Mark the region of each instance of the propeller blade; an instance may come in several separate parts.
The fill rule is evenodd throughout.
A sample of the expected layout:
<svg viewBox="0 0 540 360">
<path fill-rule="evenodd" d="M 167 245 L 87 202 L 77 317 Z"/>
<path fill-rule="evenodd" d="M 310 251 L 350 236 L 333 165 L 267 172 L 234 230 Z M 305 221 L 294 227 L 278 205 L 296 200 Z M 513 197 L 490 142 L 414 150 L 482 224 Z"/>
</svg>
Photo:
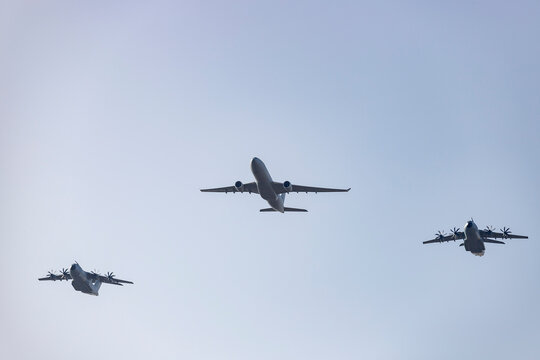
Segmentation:
<svg viewBox="0 0 540 360">
<path fill-rule="evenodd" d="M 508 238 L 508 235 L 511 233 L 510 228 L 504 227 L 502 227 L 504 228 L 499 230 L 502 232 L 503 236 L 503 238 Z"/>
</svg>

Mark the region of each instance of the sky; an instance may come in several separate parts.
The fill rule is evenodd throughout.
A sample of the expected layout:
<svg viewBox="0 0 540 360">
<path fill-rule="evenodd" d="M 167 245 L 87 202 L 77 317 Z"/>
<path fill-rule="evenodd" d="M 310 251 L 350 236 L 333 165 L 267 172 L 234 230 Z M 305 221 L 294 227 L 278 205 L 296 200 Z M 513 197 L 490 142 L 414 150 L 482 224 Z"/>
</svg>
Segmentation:
<svg viewBox="0 0 540 360">
<path fill-rule="evenodd" d="M 107 1 L 3 1 L 0 5 L 0 269 L 3 275 L 0 302 L 0 359 L 126 358 L 211 359 L 536 359 L 540 358 L 539 229 L 540 135 L 540 6 L 539 2 L 475 1 L 438 2 L 426 1 Z M 203 194 L 198 189 L 254 181 L 248 164 L 255 155 L 263 160 L 275 180 L 304 185 L 353 188 L 348 194 L 288 194 L 285 205 L 309 209 L 308 213 L 259 213 L 268 204 L 254 194 Z M 474 257 L 456 243 L 421 245 L 438 231 L 463 226 L 472 216 L 480 228 L 510 226 L 513 232 L 531 237 L 502 245 L 488 244 L 485 257 Z M 67 283 L 36 281 L 48 271 L 70 266 L 76 260 L 85 270 L 110 271 L 136 284 L 122 287 L 103 285 L 97 298 L 77 292 Z"/>
</svg>

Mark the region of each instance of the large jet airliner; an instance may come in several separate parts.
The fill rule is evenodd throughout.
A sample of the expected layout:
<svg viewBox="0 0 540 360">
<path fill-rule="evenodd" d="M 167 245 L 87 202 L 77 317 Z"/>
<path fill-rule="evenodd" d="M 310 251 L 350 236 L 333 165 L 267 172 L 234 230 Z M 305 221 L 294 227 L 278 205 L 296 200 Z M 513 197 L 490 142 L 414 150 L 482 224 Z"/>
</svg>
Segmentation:
<svg viewBox="0 0 540 360">
<path fill-rule="evenodd" d="M 351 189 L 338 189 L 314 187 L 295 185 L 288 181 L 282 182 L 274 182 L 265 165 L 260 159 L 254 157 L 251 162 L 251 169 L 256 181 L 244 184 L 239 180 L 232 186 L 208 189 L 201 189 L 202 192 L 222 192 L 226 193 L 230 192 L 234 193 L 238 192 L 242 193 L 245 192 L 258 194 L 269 203 L 270 208 L 260 209 L 261 212 L 308 212 L 304 209 L 290 208 L 284 206 L 285 194 L 292 192 L 316 192 L 347 192 Z"/>
</svg>

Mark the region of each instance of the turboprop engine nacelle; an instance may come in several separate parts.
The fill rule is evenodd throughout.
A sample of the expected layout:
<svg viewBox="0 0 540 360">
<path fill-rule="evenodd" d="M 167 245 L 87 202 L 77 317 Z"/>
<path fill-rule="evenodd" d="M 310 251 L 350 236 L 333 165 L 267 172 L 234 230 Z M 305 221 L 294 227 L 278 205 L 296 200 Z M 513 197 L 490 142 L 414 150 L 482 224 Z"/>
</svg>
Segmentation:
<svg viewBox="0 0 540 360">
<path fill-rule="evenodd" d="M 235 181 L 235 187 L 237 191 L 242 192 L 244 191 L 244 185 L 241 181 L 237 181 L 236 183 Z"/>
<path fill-rule="evenodd" d="M 290 181 L 285 181 L 283 184 L 283 186 L 286 192 L 289 193 L 291 190 L 292 192 L 292 183 L 291 185 Z"/>
</svg>

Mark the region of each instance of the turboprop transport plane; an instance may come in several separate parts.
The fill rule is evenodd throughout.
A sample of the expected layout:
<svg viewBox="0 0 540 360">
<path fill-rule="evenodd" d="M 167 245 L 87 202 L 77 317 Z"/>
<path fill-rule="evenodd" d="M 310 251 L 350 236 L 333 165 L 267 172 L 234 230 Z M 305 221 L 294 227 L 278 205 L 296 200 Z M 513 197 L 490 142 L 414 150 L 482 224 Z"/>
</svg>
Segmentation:
<svg viewBox="0 0 540 360">
<path fill-rule="evenodd" d="M 483 230 L 479 230 L 477 226 L 472 219 L 465 224 L 463 231 L 459 231 L 459 229 L 454 227 L 451 231 L 451 235 L 446 235 L 440 231 L 435 234 L 436 238 L 432 240 L 424 241 L 423 244 L 446 242 L 460 240 L 464 240 L 464 242 L 459 245 L 464 247 L 466 251 L 468 251 L 477 256 L 483 256 L 485 252 L 485 243 L 504 244 L 506 243 L 494 239 L 528 239 L 528 236 L 516 235 L 512 234 L 509 228 L 505 227 L 498 232 L 495 232 L 493 228 L 489 226 Z"/>
<path fill-rule="evenodd" d="M 70 269 L 61 269 L 60 274 L 56 274 L 49 270 L 48 276 L 37 279 L 40 281 L 72 280 L 72 285 L 75 290 L 88 294 L 98 296 L 100 287 L 102 283 L 106 283 L 116 285 L 123 286 L 123 283 L 129 284 L 133 284 L 133 282 L 119 279 L 118 280 L 112 272 L 108 272 L 105 276 L 94 272 L 85 272 L 77 262 L 71 265 Z"/>
<path fill-rule="evenodd" d="M 239 180 L 232 186 L 208 189 L 201 189 L 202 192 L 207 192 L 234 193 L 238 192 L 243 193 L 245 192 L 258 194 L 269 203 L 270 208 L 261 209 L 260 212 L 308 212 L 304 209 L 284 207 L 285 195 L 292 192 L 303 192 L 307 193 L 312 192 L 316 193 L 321 192 L 347 192 L 351 189 L 336 189 L 330 188 L 312 187 L 292 184 L 290 181 L 280 182 L 274 182 L 265 165 L 259 158 L 254 157 L 251 162 L 251 169 L 256 181 L 244 184 Z"/>
</svg>

